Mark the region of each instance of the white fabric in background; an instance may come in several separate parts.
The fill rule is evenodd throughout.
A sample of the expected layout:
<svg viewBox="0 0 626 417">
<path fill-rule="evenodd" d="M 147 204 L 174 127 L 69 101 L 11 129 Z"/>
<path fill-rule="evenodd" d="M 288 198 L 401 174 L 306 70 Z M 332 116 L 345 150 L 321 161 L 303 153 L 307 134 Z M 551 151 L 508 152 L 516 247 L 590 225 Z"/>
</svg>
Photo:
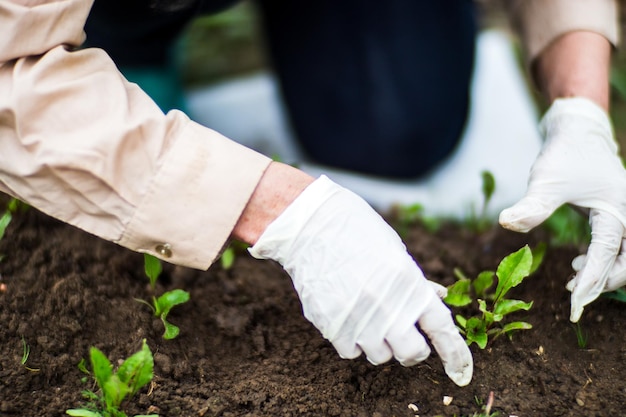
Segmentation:
<svg viewBox="0 0 626 417">
<path fill-rule="evenodd" d="M 391 181 L 325 167 L 304 162 L 298 147 L 293 138 L 284 110 L 276 80 L 270 74 L 262 73 L 189 92 L 188 102 L 191 118 L 245 145 L 270 156 L 279 156 L 282 161 L 297 164 L 305 171 L 315 176 L 323 174 L 360 195 L 380 211 L 386 211 L 394 205 L 423 204 L 426 215 L 447 217 L 464 218 L 481 209 L 483 200 L 481 171 L 488 170 L 495 176 L 496 188 L 487 214 L 495 218 L 501 210 L 515 203 L 525 192 L 529 170 L 540 149 L 541 141 L 537 128 L 538 115 L 513 51 L 511 42 L 507 34 L 501 31 L 489 30 L 481 33 L 477 39 L 476 63 L 471 89 L 471 109 L 467 125 L 461 142 L 455 153 L 428 177 L 419 181 Z"/>
</svg>

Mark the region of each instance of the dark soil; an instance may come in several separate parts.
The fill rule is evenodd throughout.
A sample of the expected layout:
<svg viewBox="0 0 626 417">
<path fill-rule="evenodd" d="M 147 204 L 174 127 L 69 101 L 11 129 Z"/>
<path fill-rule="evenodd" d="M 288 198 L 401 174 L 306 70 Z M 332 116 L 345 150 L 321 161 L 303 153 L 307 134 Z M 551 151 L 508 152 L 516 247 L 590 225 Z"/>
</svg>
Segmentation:
<svg viewBox="0 0 626 417">
<path fill-rule="evenodd" d="M 143 257 L 54 220 L 31 209 L 14 220 L 0 246 L 0 253 L 7 255 L 0 265 L 4 290 L 0 295 L 0 416 L 60 416 L 83 403 L 80 391 L 93 386 L 82 381 L 77 365 L 94 345 L 116 362 L 137 351 L 145 337 L 155 356 L 155 382 L 126 404 L 128 415 L 156 412 L 163 416 L 457 416 L 478 413 L 492 391 L 494 395 L 493 410 L 504 416 L 624 416 L 626 355 L 625 305 L 603 297 L 586 310 L 581 324 L 588 337 L 587 349 L 580 349 L 569 317 L 569 295 L 563 286 L 571 272 L 570 261 L 580 250 L 574 247 L 550 247 L 540 270 L 514 290 L 513 297 L 536 303 L 529 312 L 516 313 L 516 319 L 532 322 L 534 329 L 517 333 L 512 339 L 498 338 L 485 351 L 472 346 L 475 362 L 475 377 L 470 385 L 461 389 L 448 380 L 435 353 L 424 363 L 408 369 L 393 363 L 375 367 L 362 358 L 343 361 L 301 313 L 299 301 L 288 276 L 273 262 L 255 260 L 243 252 L 228 271 L 216 263 L 207 273 L 166 265 L 157 292 L 180 287 L 192 293 L 190 302 L 173 310 L 169 318 L 182 329 L 179 337 L 169 342 L 161 338 L 163 326 L 137 298 L 149 298 L 151 293 L 143 271 Z M 547 238 L 542 231 L 521 235 L 495 228 L 479 235 L 459 226 L 449 225 L 432 234 L 419 226 L 412 227 L 406 240 L 410 251 L 419 261 L 427 276 L 446 285 L 454 282 L 453 268 L 460 267 L 468 276 L 496 267 L 502 257 L 530 242 L 531 246 Z M 31 349 L 26 365 L 22 365 L 22 337 Z M 443 405 L 444 396 L 454 397 L 450 406 Z M 418 406 L 419 412 L 408 408 L 409 403 Z"/>
</svg>

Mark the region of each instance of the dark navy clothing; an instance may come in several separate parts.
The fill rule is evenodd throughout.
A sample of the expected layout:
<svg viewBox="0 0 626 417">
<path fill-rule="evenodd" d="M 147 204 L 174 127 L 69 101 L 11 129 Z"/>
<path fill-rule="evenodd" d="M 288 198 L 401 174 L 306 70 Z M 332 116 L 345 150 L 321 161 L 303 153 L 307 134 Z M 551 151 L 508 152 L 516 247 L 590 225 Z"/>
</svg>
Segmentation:
<svg viewBox="0 0 626 417">
<path fill-rule="evenodd" d="M 181 1 L 163 0 L 95 0 L 85 27 L 87 38 L 86 45 L 100 47 L 107 51 L 117 64 L 122 67 L 167 66 L 171 55 L 171 49 L 182 32 L 193 18 L 201 14 L 214 13 L 221 11 L 236 3 L 238 0 L 185 0 Z"/>
<path fill-rule="evenodd" d="M 281 0 L 259 0 L 271 61 L 278 77 L 290 120 L 300 144 L 312 161 L 338 168 L 393 178 L 417 178 L 427 173 L 451 153 L 461 137 L 468 113 L 470 80 L 472 74 L 476 29 L 472 0 L 385 0 L 323 0 L 307 1 Z M 137 64 L 165 65 L 170 47 L 189 21 L 196 15 L 221 10 L 233 1 L 188 0 L 168 11 L 154 6 L 155 0 L 96 0 L 86 28 L 89 44 L 105 48 L 121 67 Z"/>
</svg>

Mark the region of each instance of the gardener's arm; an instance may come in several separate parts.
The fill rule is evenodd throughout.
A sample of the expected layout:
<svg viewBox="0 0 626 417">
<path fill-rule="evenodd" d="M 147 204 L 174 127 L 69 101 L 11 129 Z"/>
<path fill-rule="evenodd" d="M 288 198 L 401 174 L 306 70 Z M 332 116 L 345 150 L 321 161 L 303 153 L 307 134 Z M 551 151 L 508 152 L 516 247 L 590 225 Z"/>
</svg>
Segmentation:
<svg viewBox="0 0 626 417">
<path fill-rule="evenodd" d="M 91 0 L 39 1 L 26 2 L 0 1 L 0 171 L 0 190 L 19 198 L 50 215 L 101 237 L 137 251 L 151 253 L 173 263 L 206 269 L 217 257 L 271 160 L 189 120 L 183 113 L 176 111 L 164 115 L 149 97 L 135 85 L 127 82 L 107 55 L 99 49 L 74 50 L 82 43 L 84 37 L 82 29 L 91 5 Z"/>
<path fill-rule="evenodd" d="M 571 321 L 578 321 L 585 305 L 597 298 L 602 291 L 613 289 L 620 283 L 612 269 L 619 254 L 626 224 L 626 174 L 621 162 L 608 113 L 609 99 L 609 69 L 612 45 L 617 42 L 617 15 L 615 3 L 611 1 L 555 0 L 549 1 L 526 0 L 512 2 L 520 31 L 525 40 L 529 66 L 536 82 L 551 105 L 539 126 L 546 142 L 532 169 L 527 193 L 517 204 L 501 213 L 500 221 L 503 226 L 517 231 L 527 231 L 539 224 L 548 217 L 561 205 L 567 203 L 590 209 L 590 222 L 592 229 L 592 240 L 584 262 L 578 262 L 576 278 L 567 286 L 572 290 Z"/>
</svg>

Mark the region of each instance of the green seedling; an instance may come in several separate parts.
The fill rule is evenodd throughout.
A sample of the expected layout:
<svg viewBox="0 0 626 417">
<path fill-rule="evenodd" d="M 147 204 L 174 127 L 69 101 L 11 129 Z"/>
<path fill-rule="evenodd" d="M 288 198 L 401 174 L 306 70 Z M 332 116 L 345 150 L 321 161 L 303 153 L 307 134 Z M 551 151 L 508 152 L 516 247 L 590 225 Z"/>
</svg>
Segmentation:
<svg viewBox="0 0 626 417">
<path fill-rule="evenodd" d="M 228 246 L 223 252 L 220 258 L 220 262 L 223 269 L 227 270 L 229 269 L 233 266 L 235 259 L 236 255 L 235 254 L 235 250 L 232 246 Z"/>
<path fill-rule="evenodd" d="M 126 413 L 120 409 L 123 403 L 131 399 L 139 390 L 152 381 L 154 364 L 152 353 L 144 338 L 141 350 L 132 355 L 123 362 L 116 371 L 105 354 L 95 347 L 90 348 L 90 361 L 94 379 L 98 388 L 97 392 L 87 390 L 83 391 L 83 397 L 88 401 L 83 408 L 65 410 L 67 415 L 78 417 L 127 417 Z M 83 359 L 78 367 L 83 372 L 92 375 L 87 369 Z M 155 414 L 149 415 L 137 415 L 134 417 L 159 417 Z"/>
<path fill-rule="evenodd" d="M 25 340 L 25 339 L 22 335 L 21 339 L 22 345 L 22 356 L 20 360 L 20 364 L 26 369 L 32 372 L 38 372 L 41 370 L 37 368 L 32 368 L 26 365 L 27 362 L 30 356 L 31 349 L 30 347 Z"/>
<path fill-rule="evenodd" d="M 173 324 L 167 321 L 167 317 L 169 313 L 174 306 L 186 303 L 190 298 L 190 294 L 186 291 L 179 289 L 175 289 L 164 293 L 158 297 L 153 294 L 151 303 L 141 299 L 135 300 L 147 305 L 152 309 L 154 316 L 160 318 L 164 326 L 165 330 L 163 336 L 164 339 L 174 339 L 179 335 L 180 329 Z M 149 278 L 151 287 L 154 293 L 156 286 L 156 282 L 162 271 L 162 266 L 159 259 L 149 254 L 144 254 L 144 267 L 146 276 Z"/>
<path fill-rule="evenodd" d="M 582 328 L 580 322 L 576 322 L 573 326 L 576 336 L 579 349 L 586 349 L 588 340 L 588 337 L 586 333 Z"/>
<path fill-rule="evenodd" d="M 481 314 L 476 316 L 466 317 L 460 314 L 455 316 L 460 331 L 465 337 L 468 345 L 475 343 L 482 349 L 486 348 L 489 338 L 494 339 L 502 335 L 511 336 L 513 332 L 532 328 L 531 324 L 520 321 L 515 321 L 503 324 L 504 319 L 510 314 L 522 310 L 529 310 L 534 302 L 527 302 L 505 298 L 510 289 L 518 285 L 538 268 L 543 258 L 545 251 L 545 245 L 539 245 L 533 252 L 526 244 L 524 247 L 502 259 L 495 273 L 491 271 L 483 271 L 473 280 L 469 279 L 460 271 L 456 269 L 457 282 L 448 287 L 448 294 L 444 301 L 452 307 L 465 307 L 473 303 L 475 299 Z M 495 291 L 491 292 L 496 277 L 497 283 Z"/>
<path fill-rule="evenodd" d="M 493 391 L 490 391 L 486 404 L 482 404 L 484 402 L 477 397 L 475 397 L 476 404 L 482 407 L 482 411 L 479 413 L 474 413 L 469 417 L 495 417 L 499 416 L 499 412 L 490 412 L 493 406 L 494 400 L 494 395 Z"/>
<path fill-rule="evenodd" d="M 564 205 L 559 208 L 541 225 L 550 232 L 551 239 L 550 244 L 557 246 L 570 245 L 568 244 L 579 245 L 588 244 L 591 234 L 591 230 L 588 219 L 588 215 L 569 205 Z"/>
<path fill-rule="evenodd" d="M 403 238 L 407 237 L 409 229 L 414 225 L 420 223 L 431 233 L 437 231 L 441 225 L 441 220 L 435 218 L 424 216 L 424 206 L 416 202 L 416 204 L 406 205 L 398 205 L 393 207 L 392 212 L 392 223 L 396 232 Z"/>
<path fill-rule="evenodd" d="M 618 288 L 618 289 L 603 294 L 605 298 L 613 299 L 621 302 L 625 302 L 626 304 L 626 289 L 622 288 Z"/>
<path fill-rule="evenodd" d="M 226 270 L 230 269 L 234 264 L 236 258 L 238 254 L 246 250 L 250 246 L 244 242 L 233 240 L 225 249 L 220 257 L 220 263 L 223 269 Z"/>
<path fill-rule="evenodd" d="M 467 227 L 474 231 L 479 232 L 486 230 L 492 223 L 488 217 L 488 207 L 495 191 L 496 184 L 495 179 L 492 173 L 486 170 L 481 172 L 482 185 L 481 188 L 483 199 L 482 206 L 479 213 L 477 215 L 472 209 L 472 214 L 466 223 Z"/>
<path fill-rule="evenodd" d="M 146 253 L 144 255 L 144 267 L 145 275 L 149 278 L 151 288 L 154 292 L 156 289 L 156 282 L 162 272 L 162 265 L 160 260 L 154 256 Z"/>
</svg>

